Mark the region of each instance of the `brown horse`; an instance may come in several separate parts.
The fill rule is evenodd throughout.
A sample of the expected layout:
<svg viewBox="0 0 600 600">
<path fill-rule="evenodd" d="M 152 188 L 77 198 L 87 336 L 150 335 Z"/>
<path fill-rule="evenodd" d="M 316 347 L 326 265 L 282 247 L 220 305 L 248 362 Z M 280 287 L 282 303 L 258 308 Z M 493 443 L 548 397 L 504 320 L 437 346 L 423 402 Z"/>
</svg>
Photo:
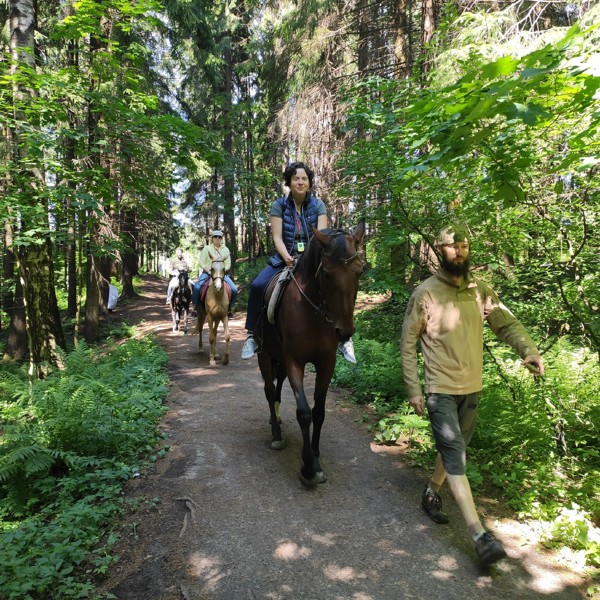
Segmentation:
<svg viewBox="0 0 600 600">
<path fill-rule="evenodd" d="M 349 339 L 355 331 L 353 317 L 359 279 L 363 270 L 363 262 L 359 248 L 365 232 L 365 224 L 362 220 L 351 233 L 329 229 L 319 231 L 313 228 L 313 236 L 293 271 L 293 276 L 282 296 L 273 326 L 268 321 L 265 307 L 253 334 L 259 346 L 258 361 L 264 383 L 265 394 L 269 404 L 273 449 L 280 449 L 284 447 L 280 424 L 281 389 L 285 378 L 289 378 L 296 402 L 296 413 L 303 440 L 301 470 L 299 476 L 304 486 L 312 487 L 327 480 L 319 462 L 319 441 L 325 414 L 325 402 L 328 389 L 335 367 L 338 343 Z M 303 389 L 306 363 L 314 363 L 316 374 L 314 404 L 312 412 Z"/>
<path fill-rule="evenodd" d="M 211 279 L 204 302 L 199 302 L 198 309 L 198 317 L 195 332 L 199 332 L 199 350 L 203 351 L 202 330 L 206 319 L 208 327 L 210 348 L 209 365 L 216 365 L 216 361 L 219 357 L 217 350 L 217 332 L 219 324 L 223 323 L 225 350 L 221 361 L 223 365 L 229 364 L 230 346 L 230 335 L 228 327 L 228 319 L 229 297 L 224 281 L 225 271 L 225 266 L 222 259 L 211 256 L 212 261 L 211 268 Z"/>
</svg>

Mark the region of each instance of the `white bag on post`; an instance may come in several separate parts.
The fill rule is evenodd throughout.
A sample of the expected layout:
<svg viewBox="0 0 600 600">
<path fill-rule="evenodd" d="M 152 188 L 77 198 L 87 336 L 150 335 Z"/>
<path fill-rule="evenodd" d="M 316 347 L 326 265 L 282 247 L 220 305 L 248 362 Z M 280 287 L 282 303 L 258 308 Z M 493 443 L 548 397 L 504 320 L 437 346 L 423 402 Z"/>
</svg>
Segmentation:
<svg viewBox="0 0 600 600">
<path fill-rule="evenodd" d="M 112 310 L 116 307 L 118 299 L 118 289 L 114 286 L 110 284 L 109 285 L 108 306 L 108 310 Z"/>
</svg>

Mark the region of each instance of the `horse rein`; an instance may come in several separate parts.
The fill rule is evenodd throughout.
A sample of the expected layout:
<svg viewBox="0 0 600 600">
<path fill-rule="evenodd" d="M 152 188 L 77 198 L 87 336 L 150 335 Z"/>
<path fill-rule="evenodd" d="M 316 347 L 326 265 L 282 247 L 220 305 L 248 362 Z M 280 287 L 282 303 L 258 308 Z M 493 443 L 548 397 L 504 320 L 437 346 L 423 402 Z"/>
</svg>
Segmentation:
<svg viewBox="0 0 600 600">
<path fill-rule="evenodd" d="M 221 257 L 217 259 L 213 259 L 211 263 L 211 280 L 213 284 L 217 279 L 221 279 L 222 284 L 223 284 L 225 275 L 216 277 L 213 276 L 212 271 L 212 265 L 215 263 L 221 263 L 225 264 Z M 224 267 L 222 271 L 225 271 Z"/>
<path fill-rule="evenodd" d="M 292 271 L 290 271 L 290 275 L 304 299 L 309 303 L 311 307 L 315 310 L 316 314 L 321 314 L 329 324 L 333 324 L 326 302 L 325 298 L 320 306 L 318 306 L 313 302 L 299 285 Z M 322 291 L 323 287 L 322 281 L 319 275 L 322 270 L 323 263 L 321 258 L 324 256 L 332 256 L 321 249 L 319 264 L 314 277 L 319 282 L 319 286 Z M 346 267 L 351 262 L 362 255 L 362 251 L 356 251 L 353 255 L 347 258 L 338 258 L 333 260 L 335 260 L 342 263 Z"/>
</svg>

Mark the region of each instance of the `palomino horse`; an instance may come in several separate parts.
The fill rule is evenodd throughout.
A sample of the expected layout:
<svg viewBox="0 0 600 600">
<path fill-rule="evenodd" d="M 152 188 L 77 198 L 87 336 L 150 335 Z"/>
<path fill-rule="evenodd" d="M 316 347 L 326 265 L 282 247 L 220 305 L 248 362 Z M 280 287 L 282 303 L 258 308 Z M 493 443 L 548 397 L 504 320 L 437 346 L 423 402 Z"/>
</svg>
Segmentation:
<svg viewBox="0 0 600 600">
<path fill-rule="evenodd" d="M 221 361 L 223 365 L 229 364 L 230 346 L 230 335 L 228 325 L 229 296 L 224 282 L 225 268 L 222 259 L 211 256 L 212 261 L 211 268 L 211 279 L 204 302 L 200 301 L 198 305 L 198 318 L 195 331 L 199 332 L 199 350 L 203 350 L 202 335 L 202 328 L 206 319 L 208 327 L 210 348 L 209 365 L 215 365 L 218 357 L 217 346 L 217 333 L 219 322 L 223 323 L 225 346 L 225 351 Z"/>
<path fill-rule="evenodd" d="M 179 271 L 178 280 L 178 287 L 174 289 L 171 299 L 172 319 L 173 325 L 172 329 L 174 332 L 181 329 L 187 334 L 188 326 L 188 316 L 192 293 L 189 284 L 189 275 L 187 271 Z M 179 324 L 183 321 L 183 327 Z"/>
<path fill-rule="evenodd" d="M 365 224 L 362 220 L 351 233 L 329 229 L 319 231 L 313 228 L 313 236 L 293 271 L 293 275 L 282 295 L 274 325 L 268 323 L 266 307 L 264 308 L 254 333 L 258 346 L 258 362 L 264 382 L 265 395 L 269 403 L 273 450 L 284 448 L 280 424 L 281 391 L 284 380 L 288 376 L 296 401 L 296 415 L 302 434 L 302 465 L 299 477 L 304 486 L 312 487 L 327 480 L 319 462 L 319 442 L 325 414 L 325 402 L 328 389 L 335 367 L 338 343 L 349 339 L 355 331 L 353 317 L 359 279 L 363 270 L 363 262 L 359 248 L 365 232 Z M 316 372 L 314 404 L 312 412 L 304 390 L 305 365 L 313 362 Z M 310 431 L 312 423 L 312 439 Z"/>
</svg>

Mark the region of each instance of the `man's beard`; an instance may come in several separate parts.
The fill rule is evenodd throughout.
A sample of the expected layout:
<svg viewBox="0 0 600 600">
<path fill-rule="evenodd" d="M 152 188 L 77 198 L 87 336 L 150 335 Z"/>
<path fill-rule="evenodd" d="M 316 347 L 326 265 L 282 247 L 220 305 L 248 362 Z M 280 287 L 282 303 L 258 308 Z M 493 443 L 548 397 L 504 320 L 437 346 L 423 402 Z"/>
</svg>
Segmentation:
<svg viewBox="0 0 600 600">
<path fill-rule="evenodd" d="M 460 276 L 464 277 L 468 274 L 470 266 L 470 261 L 468 257 L 461 263 L 454 263 L 447 260 L 446 257 L 442 256 L 441 267 L 448 273 L 453 276 Z"/>
</svg>

